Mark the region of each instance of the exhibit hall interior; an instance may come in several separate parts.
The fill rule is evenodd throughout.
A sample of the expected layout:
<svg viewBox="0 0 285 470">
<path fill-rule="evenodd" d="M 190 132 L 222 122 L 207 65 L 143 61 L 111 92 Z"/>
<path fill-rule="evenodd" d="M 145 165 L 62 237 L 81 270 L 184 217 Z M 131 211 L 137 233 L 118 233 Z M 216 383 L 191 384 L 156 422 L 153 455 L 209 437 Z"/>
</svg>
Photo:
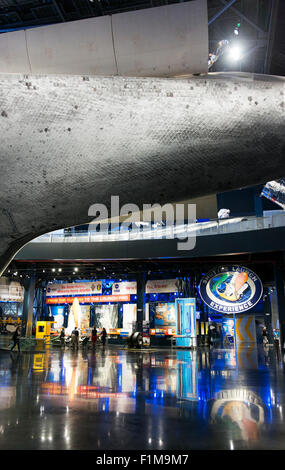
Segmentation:
<svg viewBox="0 0 285 470">
<path fill-rule="evenodd" d="M 226 458 L 246 459 L 250 452 L 260 456 L 262 451 L 285 450 L 285 5 L 284 1 L 264 0 L 0 0 L 0 429 L 0 451 L 91 451 L 95 465 L 189 465 L 190 459 L 207 459 L 207 451 L 228 453 Z"/>
</svg>

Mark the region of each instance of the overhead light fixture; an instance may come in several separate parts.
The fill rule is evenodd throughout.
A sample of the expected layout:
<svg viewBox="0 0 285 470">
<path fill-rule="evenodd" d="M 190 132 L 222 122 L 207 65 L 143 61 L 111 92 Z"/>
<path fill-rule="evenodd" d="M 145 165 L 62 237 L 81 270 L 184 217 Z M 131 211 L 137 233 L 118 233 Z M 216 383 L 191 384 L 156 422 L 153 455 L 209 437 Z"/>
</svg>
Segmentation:
<svg viewBox="0 0 285 470">
<path fill-rule="evenodd" d="M 52 272 L 55 272 L 55 268 L 52 268 Z"/>
<path fill-rule="evenodd" d="M 78 272 L 78 268 L 76 266 L 74 269 L 75 272 Z"/>
<path fill-rule="evenodd" d="M 237 37 L 239 35 L 241 24 L 239 21 L 236 25 L 235 30 L 234 28 L 234 33 Z"/>
<path fill-rule="evenodd" d="M 241 49 L 239 47 L 235 46 L 236 47 L 231 47 L 229 50 L 229 57 L 232 61 L 236 61 L 240 60 L 242 56 L 241 51 Z"/>
</svg>

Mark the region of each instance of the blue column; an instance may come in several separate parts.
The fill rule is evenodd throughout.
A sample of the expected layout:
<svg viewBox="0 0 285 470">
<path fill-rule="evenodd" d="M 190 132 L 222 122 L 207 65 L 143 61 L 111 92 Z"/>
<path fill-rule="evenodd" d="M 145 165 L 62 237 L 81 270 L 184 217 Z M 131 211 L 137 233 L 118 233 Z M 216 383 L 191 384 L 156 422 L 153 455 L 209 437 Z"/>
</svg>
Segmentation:
<svg viewBox="0 0 285 470">
<path fill-rule="evenodd" d="M 280 336 L 280 344 L 282 349 L 284 349 L 285 337 L 285 302 L 284 283 L 283 270 L 281 266 L 276 266 L 275 269 L 275 281 L 277 298 L 278 314 L 279 318 Z"/>
<path fill-rule="evenodd" d="M 24 293 L 23 312 L 22 316 L 25 327 L 24 328 L 24 334 L 27 338 L 32 336 L 33 316 L 33 310 L 35 291 L 35 278 L 33 275 L 31 278 L 26 281 L 24 286 L 25 288 Z"/>
</svg>

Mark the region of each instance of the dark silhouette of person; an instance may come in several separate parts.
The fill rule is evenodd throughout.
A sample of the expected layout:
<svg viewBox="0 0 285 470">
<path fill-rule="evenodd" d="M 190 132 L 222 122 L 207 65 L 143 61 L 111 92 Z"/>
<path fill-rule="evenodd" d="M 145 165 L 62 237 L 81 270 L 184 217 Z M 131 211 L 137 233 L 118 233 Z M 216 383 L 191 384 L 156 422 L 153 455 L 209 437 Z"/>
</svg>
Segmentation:
<svg viewBox="0 0 285 470">
<path fill-rule="evenodd" d="M 65 331 L 63 327 L 61 330 L 60 337 L 60 339 L 61 347 L 65 347 Z"/>
<path fill-rule="evenodd" d="M 74 330 L 72 332 L 72 347 L 75 347 L 78 351 L 79 345 L 79 332 L 76 326 L 75 326 Z"/>
<path fill-rule="evenodd" d="M 18 351 L 20 351 L 20 326 L 18 326 L 14 332 L 12 336 L 13 343 L 14 343 L 11 349 L 11 351 L 15 348 L 16 344 L 18 347 Z"/>
<path fill-rule="evenodd" d="M 268 333 L 266 327 L 264 327 L 262 332 L 263 340 L 263 344 L 266 345 L 269 343 L 268 338 Z"/>
<path fill-rule="evenodd" d="M 95 349 L 96 344 L 97 340 L 97 330 L 95 326 L 94 326 L 92 330 L 91 338 L 92 344 L 93 349 Z"/>
<path fill-rule="evenodd" d="M 105 347 L 107 334 L 106 330 L 103 326 L 103 329 L 101 333 L 102 338 L 102 342 L 104 348 Z"/>
</svg>

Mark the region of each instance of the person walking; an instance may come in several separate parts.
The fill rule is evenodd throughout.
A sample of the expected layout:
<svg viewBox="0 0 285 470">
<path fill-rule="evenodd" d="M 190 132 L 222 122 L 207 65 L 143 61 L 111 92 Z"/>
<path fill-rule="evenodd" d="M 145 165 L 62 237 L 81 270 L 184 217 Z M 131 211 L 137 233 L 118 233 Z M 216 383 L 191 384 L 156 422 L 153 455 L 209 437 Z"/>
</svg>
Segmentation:
<svg viewBox="0 0 285 470">
<path fill-rule="evenodd" d="M 61 347 L 64 347 L 65 349 L 65 330 L 63 327 L 60 334 L 60 339 Z"/>
<path fill-rule="evenodd" d="M 208 343 L 210 348 L 213 347 L 213 327 L 211 326 L 209 326 L 208 331 Z"/>
<path fill-rule="evenodd" d="M 101 333 L 102 338 L 102 342 L 104 348 L 105 347 L 107 334 L 106 330 L 103 326 L 103 329 Z"/>
<path fill-rule="evenodd" d="M 14 349 L 17 344 L 18 348 L 18 351 L 20 351 L 20 326 L 18 326 L 14 332 L 12 338 L 12 339 L 14 343 L 11 349 L 11 351 Z"/>
<path fill-rule="evenodd" d="M 263 345 L 268 345 L 269 343 L 268 339 L 268 335 L 266 327 L 264 327 L 262 332 L 263 340 Z"/>
<path fill-rule="evenodd" d="M 75 347 L 78 351 L 79 343 L 79 332 L 76 326 L 72 332 L 72 347 Z"/>
<path fill-rule="evenodd" d="M 97 335 L 97 330 L 95 326 L 94 326 L 92 330 L 91 337 L 92 344 L 92 348 L 95 349 L 98 336 Z"/>
</svg>

